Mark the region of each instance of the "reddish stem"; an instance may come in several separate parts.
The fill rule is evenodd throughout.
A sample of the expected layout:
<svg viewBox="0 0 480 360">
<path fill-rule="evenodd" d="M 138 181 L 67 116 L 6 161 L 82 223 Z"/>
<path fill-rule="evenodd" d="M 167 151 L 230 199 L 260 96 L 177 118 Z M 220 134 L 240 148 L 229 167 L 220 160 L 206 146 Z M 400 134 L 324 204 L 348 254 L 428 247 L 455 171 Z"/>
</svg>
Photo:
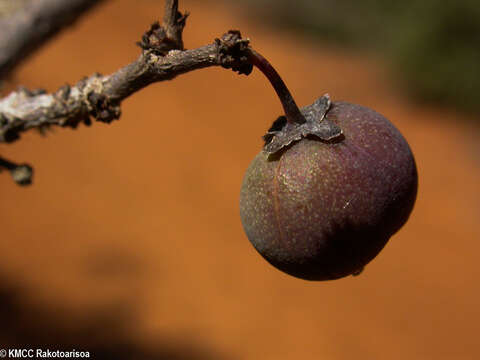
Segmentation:
<svg viewBox="0 0 480 360">
<path fill-rule="evenodd" d="M 304 117 L 301 113 L 289 90 L 280 76 L 274 68 L 261 54 L 250 48 L 249 51 L 249 61 L 261 71 L 269 80 L 276 92 L 282 104 L 288 122 L 293 123 L 302 124 L 306 121 Z"/>
</svg>

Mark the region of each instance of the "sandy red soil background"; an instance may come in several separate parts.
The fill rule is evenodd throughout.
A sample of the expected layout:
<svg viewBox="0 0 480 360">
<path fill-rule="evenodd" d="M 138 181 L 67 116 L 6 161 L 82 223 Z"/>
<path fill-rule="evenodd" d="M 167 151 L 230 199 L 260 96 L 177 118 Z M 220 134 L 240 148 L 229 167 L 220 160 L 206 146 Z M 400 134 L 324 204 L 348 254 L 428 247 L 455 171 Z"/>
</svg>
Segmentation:
<svg viewBox="0 0 480 360">
<path fill-rule="evenodd" d="M 411 219 L 361 275 L 332 282 L 308 282 L 289 277 L 269 266 L 254 250 L 243 233 L 238 212 L 239 189 L 245 169 L 261 147 L 261 136 L 282 109 L 266 80 L 257 71 L 247 78 L 217 67 L 186 74 L 173 81 L 154 84 L 125 101 L 121 120 L 110 125 L 96 123 L 90 128 L 81 127 L 76 131 L 59 129 L 44 138 L 34 132 L 12 145 L 0 145 L 0 152 L 5 157 L 32 163 L 36 170 L 34 186 L 18 188 L 5 173 L 0 175 L 0 251 L 0 348 L 21 344 L 89 350 L 94 358 L 139 359 L 437 359 L 474 359 L 480 357 L 478 342 L 479 324 L 480 157 L 479 131 L 454 112 L 416 106 L 400 97 L 378 61 L 296 40 L 292 35 L 274 32 L 214 2 L 181 1 L 181 8 L 192 11 L 184 35 L 188 49 L 208 43 L 230 28 L 239 28 L 276 66 L 302 106 L 328 91 L 332 97 L 366 105 L 386 115 L 406 135 L 416 157 L 420 179 L 418 200 Z M 106 3 L 42 49 L 18 70 L 8 86 L 46 87 L 49 91 L 97 71 L 106 74 L 135 59 L 140 51 L 134 44 L 152 21 L 164 11 L 160 1 L 119 1 Z"/>
</svg>

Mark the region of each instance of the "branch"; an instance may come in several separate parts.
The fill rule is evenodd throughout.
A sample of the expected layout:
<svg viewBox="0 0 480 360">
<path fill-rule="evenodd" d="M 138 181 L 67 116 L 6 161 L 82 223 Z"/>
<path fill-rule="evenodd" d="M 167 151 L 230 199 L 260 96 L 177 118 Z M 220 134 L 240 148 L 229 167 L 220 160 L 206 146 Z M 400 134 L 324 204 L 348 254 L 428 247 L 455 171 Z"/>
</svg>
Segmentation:
<svg viewBox="0 0 480 360">
<path fill-rule="evenodd" d="M 121 113 L 120 107 L 122 100 L 152 83 L 173 79 L 177 76 L 191 71 L 212 66 L 220 66 L 231 69 L 241 74 L 249 75 L 253 67 L 249 60 L 250 50 L 247 39 L 242 39 L 239 31 L 230 31 L 212 43 L 193 50 L 183 50 L 182 32 L 188 14 L 184 15 L 178 11 L 178 0 L 167 0 L 163 24 L 154 23 L 138 44 L 143 50 L 138 59 L 110 75 L 104 76 L 97 74 L 82 79 L 73 86 L 65 85 L 52 94 L 40 89 L 31 91 L 25 88 L 21 88 L 0 100 L 0 142 L 10 143 L 19 139 L 22 132 L 35 128 L 42 132 L 52 126 L 76 128 L 80 123 L 91 126 L 91 118 L 107 123 L 119 118 Z M 32 169 L 27 165 L 18 165 L 0 158 L 0 166 L 9 170 L 17 183 L 26 184 L 31 183 Z M 72 0 L 72 3 L 89 3 L 84 0 Z M 54 2 L 63 0 L 37 0 L 41 2 Z"/>
<path fill-rule="evenodd" d="M 42 90 L 31 91 L 23 88 L 11 93 L 0 101 L 0 142 L 13 142 L 19 138 L 20 133 L 33 128 L 37 128 L 41 130 L 54 125 L 64 127 L 76 128 L 80 122 L 90 126 L 92 117 L 98 121 L 109 123 L 120 116 L 120 105 L 122 100 L 152 83 L 173 79 L 177 76 L 191 71 L 212 66 L 220 66 L 231 69 L 239 73 L 248 75 L 252 70 L 252 66 L 247 60 L 248 40 L 242 39 L 239 31 L 230 31 L 211 44 L 193 50 L 172 50 L 165 56 L 156 53 L 154 49 L 145 50 L 136 61 L 107 76 L 96 74 L 81 80 L 74 86 L 65 85 L 51 95 Z"/>
<path fill-rule="evenodd" d="M 41 46 L 51 37 L 66 26 L 70 25 L 79 17 L 89 9 L 103 0 L 35 0 L 29 2 L 19 10 L 10 15 L 3 17 L 0 21 L 0 79 L 4 78 L 11 71 L 25 58 Z"/>
</svg>

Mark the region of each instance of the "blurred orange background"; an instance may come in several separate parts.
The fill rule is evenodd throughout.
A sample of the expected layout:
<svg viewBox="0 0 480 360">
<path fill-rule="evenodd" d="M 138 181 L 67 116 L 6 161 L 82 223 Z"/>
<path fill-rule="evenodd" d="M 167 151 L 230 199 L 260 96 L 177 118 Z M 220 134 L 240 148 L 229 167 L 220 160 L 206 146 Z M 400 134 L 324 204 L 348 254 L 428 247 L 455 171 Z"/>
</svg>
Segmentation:
<svg viewBox="0 0 480 360">
<path fill-rule="evenodd" d="M 243 173 L 261 146 L 261 136 L 282 110 L 279 102 L 266 80 L 257 70 L 247 78 L 216 67 L 185 74 L 170 82 L 156 83 L 123 102 L 121 120 L 108 125 L 96 123 L 90 128 L 58 129 L 43 138 L 33 131 L 12 145 L 0 144 L 1 155 L 19 162 L 30 162 L 36 169 L 34 185 L 20 189 L 5 173 L 0 176 L 1 251 L 0 274 L 0 347 L 34 346 L 89 350 L 92 358 L 141 359 L 459 359 L 479 359 L 478 333 L 480 329 L 478 271 L 480 197 L 480 142 L 478 129 L 451 112 L 406 103 L 377 60 L 308 42 L 249 20 L 231 7 L 213 2 L 180 1 L 180 8 L 191 12 L 183 37 L 188 49 L 209 43 L 231 28 L 238 29 L 274 64 L 302 106 L 327 92 L 334 98 L 366 105 L 385 115 L 404 133 L 416 157 L 420 180 L 417 203 L 410 220 L 360 276 L 329 282 L 309 282 L 290 277 L 269 266 L 252 248 L 242 230 L 237 202 Z M 8 90 L 20 85 L 52 91 L 96 71 L 107 74 L 134 60 L 140 52 L 134 44 L 153 21 L 162 16 L 163 2 L 115 0 L 98 7 L 25 62 L 11 78 Z"/>
</svg>

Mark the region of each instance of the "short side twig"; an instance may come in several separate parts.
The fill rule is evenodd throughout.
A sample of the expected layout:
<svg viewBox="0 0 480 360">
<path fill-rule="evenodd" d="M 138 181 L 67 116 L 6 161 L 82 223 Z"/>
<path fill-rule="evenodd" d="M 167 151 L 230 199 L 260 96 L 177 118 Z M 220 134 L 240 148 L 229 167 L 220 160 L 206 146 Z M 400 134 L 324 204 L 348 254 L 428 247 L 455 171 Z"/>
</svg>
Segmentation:
<svg viewBox="0 0 480 360">
<path fill-rule="evenodd" d="M 17 164 L 1 157 L 0 158 L 0 172 L 4 169 L 9 171 L 14 181 L 19 185 L 30 185 L 32 181 L 33 174 L 33 170 L 31 166 L 27 164 Z"/>
<path fill-rule="evenodd" d="M 178 0 L 166 0 L 165 5 L 165 11 L 162 25 L 158 22 L 152 23 L 150 30 L 143 35 L 142 40 L 137 44 L 145 50 L 152 50 L 159 55 L 166 55 L 171 50 L 182 50 L 184 49 L 182 37 L 182 33 L 185 26 L 188 13 L 183 14 L 178 11 Z"/>
<path fill-rule="evenodd" d="M 189 14 L 186 11 L 185 15 L 178 11 L 178 0 L 166 0 L 165 5 L 165 11 L 163 21 L 163 25 L 166 31 L 166 35 L 172 42 L 176 44 L 176 48 L 183 50 L 183 42 L 182 37 L 183 29 L 185 26 L 187 18 Z"/>
</svg>

